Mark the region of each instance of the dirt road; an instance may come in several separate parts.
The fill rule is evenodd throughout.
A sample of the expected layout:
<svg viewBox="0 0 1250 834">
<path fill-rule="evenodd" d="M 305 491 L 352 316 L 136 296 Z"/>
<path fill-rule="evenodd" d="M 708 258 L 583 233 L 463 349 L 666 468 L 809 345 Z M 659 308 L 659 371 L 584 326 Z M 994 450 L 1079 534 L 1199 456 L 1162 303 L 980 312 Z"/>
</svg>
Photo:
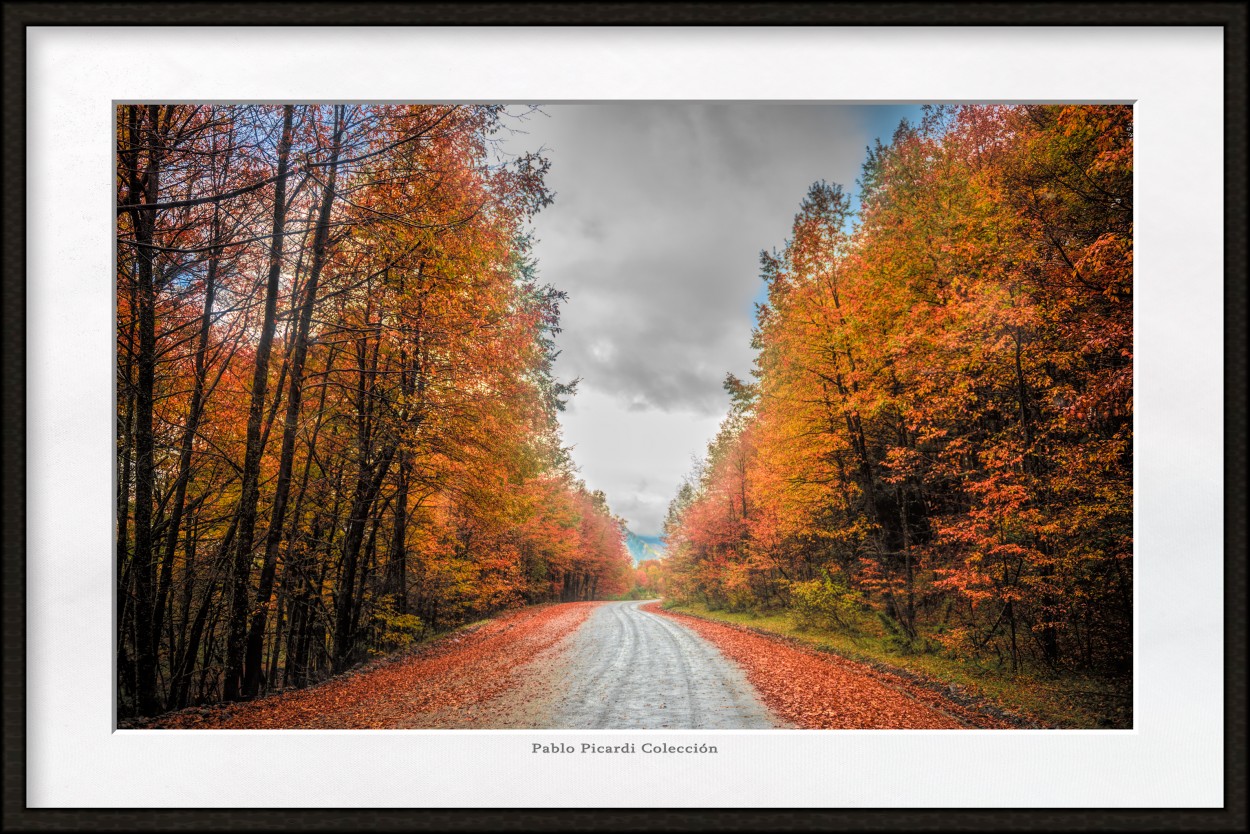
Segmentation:
<svg viewBox="0 0 1250 834">
<path fill-rule="evenodd" d="M 400 728 L 585 729 L 933 728 L 992 726 L 945 698 L 882 675 L 852 661 L 817 654 L 735 628 L 660 611 L 656 605 L 639 602 L 558 604 L 526 609 L 496 618 L 473 630 L 445 638 L 408 656 L 377 664 L 308 689 L 282 693 L 248 703 L 193 709 L 163 717 L 145 726 L 177 728 L 394 729 Z"/>
<path fill-rule="evenodd" d="M 518 690 L 496 704 L 495 726 L 547 728 L 626 729 L 757 729 L 789 725 L 770 714 L 741 670 L 711 644 L 687 628 L 667 618 L 642 610 L 642 602 L 618 602 L 599 605 L 584 623 Z"/>
</svg>

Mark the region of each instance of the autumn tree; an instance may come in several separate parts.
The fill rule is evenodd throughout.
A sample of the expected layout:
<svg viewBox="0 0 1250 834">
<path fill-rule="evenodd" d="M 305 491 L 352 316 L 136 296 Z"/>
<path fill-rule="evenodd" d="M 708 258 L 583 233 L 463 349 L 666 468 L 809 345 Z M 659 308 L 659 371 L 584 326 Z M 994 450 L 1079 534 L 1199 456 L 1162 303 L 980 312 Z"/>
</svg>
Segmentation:
<svg viewBox="0 0 1250 834">
<path fill-rule="evenodd" d="M 553 364 L 563 293 L 540 282 L 524 226 L 549 201 L 546 160 L 534 153 L 505 161 L 493 146 L 504 109 L 496 105 L 208 106 L 142 104 L 117 108 L 118 291 L 117 552 L 119 712 L 140 716 L 213 700 L 251 698 L 279 687 L 307 685 L 379 651 L 391 651 L 424 635 L 519 604 L 617 594 L 630 567 L 619 520 L 579 482 L 559 436 L 557 414 L 575 386 L 556 379 Z"/>
<path fill-rule="evenodd" d="M 730 607 L 827 606 L 830 621 L 849 627 L 838 612 L 875 613 L 882 627 L 907 646 L 997 658 L 1013 672 L 1024 664 L 1122 670 L 1131 661 L 1132 235 L 1132 111 L 1124 106 L 929 107 L 918 124 L 903 124 L 888 144 L 877 143 L 865 163 L 857 218 L 843 189 L 819 181 L 807 192 L 784 250 L 761 255 L 768 302 L 759 310 L 752 406 L 744 421 L 736 395 L 726 425 L 672 505 L 665 533 L 674 549 L 668 586 L 680 595 Z"/>
</svg>

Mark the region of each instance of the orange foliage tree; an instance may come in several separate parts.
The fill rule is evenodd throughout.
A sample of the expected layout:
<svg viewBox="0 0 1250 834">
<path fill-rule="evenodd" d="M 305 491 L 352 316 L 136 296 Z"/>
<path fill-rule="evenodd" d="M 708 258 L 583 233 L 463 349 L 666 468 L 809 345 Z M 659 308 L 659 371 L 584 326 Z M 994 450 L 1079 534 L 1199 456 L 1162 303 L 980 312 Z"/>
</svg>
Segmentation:
<svg viewBox="0 0 1250 834">
<path fill-rule="evenodd" d="M 543 182 L 548 162 L 533 154 L 500 163 L 491 149 L 503 108 L 485 105 L 253 106 L 128 105 L 117 108 L 118 342 L 117 664 L 121 715 L 145 715 L 221 698 L 248 698 L 284 686 L 301 686 L 429 633 L 517 604 L 607 596 L 623 589 L 630 566 L 620 521 L 578 481 L 558 435 L 557 413 L 574 390 L 551 371 L 562 293 L 538 281 L 522 225 L 552 199 Z"/>
<path fill-rule="evenodd" d="M 755 383 L 726 382 L 734 403 L 704 462 L 681 489 L 668 514 L 670 588 L 675 595 L 733 608 L 786 607 L 849 628 L 874 611 L 880 627 L 908 646 L 933 645 L 954 653 L 996 656 L 1015 671 L 1022 663 L 1122 670 L 1131 662 L 1132 582 L 1132 111 L 1128 106 L 929 107 L 918 125 L 902 125 L 890 144 L 873 148 L 864 169 L 858 218 L 841 187 L 817 182 L 805 197 L 784 251 L 761 256 L 769 297 L 757 316 Z"/>
</svg>

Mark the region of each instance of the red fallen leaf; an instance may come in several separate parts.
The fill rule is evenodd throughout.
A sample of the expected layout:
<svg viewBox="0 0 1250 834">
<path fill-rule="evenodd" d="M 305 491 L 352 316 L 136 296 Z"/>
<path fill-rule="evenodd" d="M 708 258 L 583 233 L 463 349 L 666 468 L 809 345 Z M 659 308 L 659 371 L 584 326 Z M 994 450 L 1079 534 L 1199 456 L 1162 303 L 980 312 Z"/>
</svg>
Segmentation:
<svg viewBox="0 0 1250 834">
<path fill-rule="evenodd" d="M 778 717 L 806 729 L 956 729 L 969 727 L 1006 728 L 1010 725 L 962 706 L 903 679 L 841 657 L 799 647 L 746 630 L 662 609 L 657 603 L 644 606 L 647 611 L 677 620 L 710 642 L 743 669 L 752 685 Z"/>
<path fill-rule="evenodd" d="M 203 711 L 176 712 L 149 725 L 154 728 L 201 729 L 359 729 L 422 726 L 421 716 L 445 708 L 466 708 L 487 700 L 518 683 L 521 668 L 540 653 L 554 646 L 583 623 L 596 603 L 569 603 L 525 609 L 498 618 L 469 633 L 438 641 L 418 653 L 345 675 L 310 688 L 282 693 L 248 703 L 233 705 L 231 711 L 205 715 Z"/>
</svg>

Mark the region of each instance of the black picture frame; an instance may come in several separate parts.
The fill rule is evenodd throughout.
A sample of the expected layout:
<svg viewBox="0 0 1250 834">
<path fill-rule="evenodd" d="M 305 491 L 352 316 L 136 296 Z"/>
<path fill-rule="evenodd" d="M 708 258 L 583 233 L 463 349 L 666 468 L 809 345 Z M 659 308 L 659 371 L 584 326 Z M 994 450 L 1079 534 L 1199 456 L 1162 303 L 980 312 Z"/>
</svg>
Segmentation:
<svg viewBox="0 0 1250 834">
<path fill-rule="evenodd" d="M 199 3 L 3 3 L 4 272 L 0 292 L 0 362 L 5 392 L 0 440 L 3 536 L 4 831 L 164 830 L 207 831 L 220 829 L 277 831 L 396 830 L 601 830 L 605 831 L 770 830 L 1124 830 L 1246 830 L 1246 513 L 1246 98 L 1247 9 L 1245 3 L 774 3 L 549 3 Z M 447 26 L 451 25 L 656 26 L 862 26 L 922 25 L 929 26 L 1222 26 L 1225 33 L 1225 466 L 1225 808 L 1208 810 L 1104 809 L 822 809 L 818 810 L 612 809 L 513 810 L 501 809 L 268 810 L 252 809 L 29 809 L 25 807 L 25 347 L 25 233 L 26 29 L 31 26 L 208 25 Z"/>
</svg>

